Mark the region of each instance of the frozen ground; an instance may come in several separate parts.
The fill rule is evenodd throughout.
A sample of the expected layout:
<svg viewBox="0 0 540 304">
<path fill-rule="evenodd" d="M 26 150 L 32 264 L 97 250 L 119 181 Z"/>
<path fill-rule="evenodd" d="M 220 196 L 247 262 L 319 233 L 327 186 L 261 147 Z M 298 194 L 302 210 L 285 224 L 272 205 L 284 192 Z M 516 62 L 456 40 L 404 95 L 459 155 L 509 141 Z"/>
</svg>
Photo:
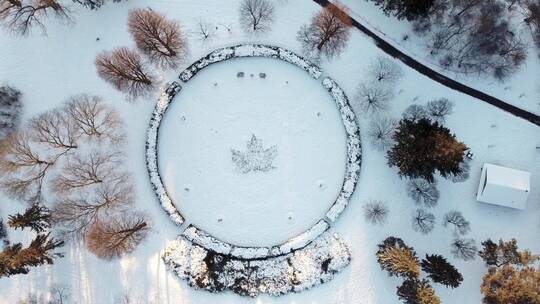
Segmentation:
<svg viewBox="0 0 540 304">
<path fill-rule="evenodd" d="M 177 207 L 186 220 L 223 241 L 242 246 L 271 246 L 280 244 L 308 229 L 323 217 L 339 193 L 345 172 L 346 144 L 345 133 L 337 107 L 329 94 L 322 86 L 321 82 L 310 77 L 306 72 L 291 64 L 274 59 L 260 58 L 241 58 L 215 64 L 206 68 L 185 84 L 166 113 L 159 132 L 159 166 L 164 184 Z M 275 145 L 276 154 L 268 171 L 253 171 L 242 173 L 232 160 L 232 149 L 244 153 L 248 152 L 246 144 L 253 135 L 262 141 L 263 149 L 270 149 Z M 259 73 L 266 73 L 266 79 L 259 78 Z M 236 77 L 238 72 L 245 72 L 243 77 Z"/>
<path fill-rule="evenodd" d="M 50 285 L 60 283 L 71 285 L 73 299 L 78 303 L 110 303 L 126 291 L 142 299 L 142 303 L 201 304 L 222 303 L 293 304 L 377 304 L 398 303 L 394 293 L 398 280 L 389 277 L 379 269 L 375 259 L 376 245 L 390 234 L 401 237 L 422 256 L 427 253 L 440 253 L 450 258 L 464 275 L 464 283 L 455 290 L 434 286 L 443 303 L 479 304 L 481 298 L 479 287 L 481 278 L 486 271 L 481 261 L 463 262 L 452 258 L 450 252 L 451 232 L 440 224 L 443 214 L 452 209 L 461 210 L 473 226 L 470 235 L 478 242 L 487 238 L 516 238 L 521 246 L 540 253 L 540 154 L 535 147 L 540 145 L 540 128 L 466 96 L 450 90 L 403 66 L 405 74 L 397 89 L 399 93 L 393 101 L 389 115 L 396 117 L 412 102 L 424 103 L 434 98 L 447 97 L 457 104 L 446 125 L 475 152 L 470 179 L 462 184 L 440 181 L 441 198 L 439 206 L 433 209 L 438 221 L 435 230 L 428 236 L 415 233 L 410 226 L 411 214 L 416 207 L 406 194 L 404 182 L 398 178 L 395 171 L 388 168 L 383 154 L 373 149 L 363 133 L 364 150 L 360 182 L 349 206 L 332 230 L 341 233 L 351 250 L 352 264 L 333 280 L 312 290 L 276 298 L 265 296 L 256 299 L 242 298 L 231 293 L 216 295 L 193 290 L 166 270 L 158 254 L 178 233 L 178 229 L 162 211 L 150 187 L 145 167 L 144 146 L 147 127 L 156 97 L 133 104 L 126 103 L 123 97 L 98 78 L 93 67 L 94 56 L 102 50 L 124 45 L 133 46 L 125 25 L 128 8 L 149 6 L 179 20 L 190 33 L 190 58 L 186 64 L 219 46 L 255 41 L 286 46 L 290 50 L 300 51 L 294 36 L 297 30 L 320 7 L 309 0 L 291 1 L 277 7 L 274 29 L 266 35 L 255 37 L 243 34 L 238 27 L 237 14 L 238 1 L 134 1 L 108 6 L 97 12 L 87 12 L 77 7 L 77 24 L 67 26 L 50 22 L 48 38 L 37 34 L 27 38 L 13 38 L 0 31 L 0 81 L 9 81 L 25 93 L 25 119 L 61 104 L 70 95 L 86 92 L 101 95 L 122 113 L 128 132 L 128 154 L 137 184 L 138 206 L 150 212 L 154 229 L 147 241 L 132 255 L 111 263 L 100 261 L 80 246 L 65 246 L 66 257 L 52 266 L 35 269 L 28 275 L 0 279 L 0 303 L 12 304 L 26 292 L 45 293 Z M 531 193 L 527 210 L 523 212 L 477 203 L 474 199 L 482 162 L 495 162 L 533 172 Z M 325 73 L 338 81 L 348 95 L 353 96 L 356 86 L 365 74 L 368 63 L 381 52 L 359 32 L 353 31 L 349 46 L 339 59 L 321 62 Z M 362 219 L 362 207 L 368 199 L 386 199 L 391 213 L 385 226 L 371 226 Z M 200 42 L 195 34 L 196 22 L 201 18 L 219 26 L 217 36 L 209 42 Z M 513 93 L 502 97 L 515 104 L 519 104 L 518 92 L 529 89 L 534 75 L 531 69 L 531 77 L 512 80 Z M 1 196 L 0 202 L 1 216 L 22 210 L 25 206 Z M 487 86 L 487 91 L 503 91 L 501 84 L 494 83 Z M 367 18 L 376 18 L 374 10 L 357 11 Z M 370 118 L 360 115 L 360 123 L 364 131 Z M 30 236 L 12 233 L 13 238 L 29 241 Z M 174 79 L 176 72 L 162 74 L 163 79 Z M 233 146 L 241 150 L 245 134 Z M 223 24 L 232 25 L 231 35 L 223 28 Z M 272 144 L 271 140 L 262 137 L 266 144 Z M 533 61 L 528 67 L 537 68 Z"/>
</svg>

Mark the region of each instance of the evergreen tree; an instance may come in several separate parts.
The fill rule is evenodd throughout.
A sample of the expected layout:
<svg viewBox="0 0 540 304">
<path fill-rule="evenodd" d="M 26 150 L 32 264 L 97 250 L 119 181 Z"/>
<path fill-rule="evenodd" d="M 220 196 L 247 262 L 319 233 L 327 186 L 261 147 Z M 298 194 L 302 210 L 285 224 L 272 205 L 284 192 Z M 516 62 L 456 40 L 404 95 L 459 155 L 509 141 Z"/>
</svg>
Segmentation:
<svg viewBox="0 0 540 304">
<path fill-rule="evenodd" d="M 35 204 L 30 207 L 22 214 L 18 213 L 14 215 L 10 215 L 8 222 L 9 226 L 15 229 L 21 228 L 19 229 L 29 228 L 37 233 L 41 233 L 50 228 L 51 224 L 51 216 L 49 208 Z"/>
<path fill-rule="evenodd" d="M 0 277 L 8 277 L 17 274 L 27 274 L 29 271 L 29 267 L 33 267 L 45 264 L 53 264 L 54 258 L 63 256 L 63 254 L 52 252 L 57 248 L 63 245 L 64 241 L 57 240 L 50 238 L 50 234 L 39 234 L 30 244 L 27 248 L 23 248 L 21 243 L 6 246 L 2 252 L 0 252 Z"/>
<path fill-rule="evenodd" d="M 540 270 L 533 267 L 525 267 L 521 268 L 510 265 L 505 265 L 501 267 L 491 267 L 488 272 L 483 278 L 481 286 L 481 291 L 484 296 L 482 303 L 487 304 L 540 304 Z"/>
<path fill-rule="evenodd" d="M 460 172 L 460 165 L 463 161 L 464 151 L 468 148 L 456 139 L 454 135 L 450 133 L 450 130 L 428 119 L 423 118 L 416 121 L 405 119 L 401 120 L 394 135 L 394 139 L 396 143 L 387 154 L 388 162 L 390 168 L 396 166 L 399 170 L 399 175 L 414 178 L 423 178 L 431 182 L 434 182 L 434 174 L 437 170 L 444 177 L 455 175 Z"/>
<path fill-rule="evenodd" d="M 4 222 L 3 224 L 3 219 L 0 218 L 0 240 L 8 239 L 7 238 L 7 232 Z"/>
<path fill-rule="evenodd" d="M 427 280 L 407 279 L 398 288 L 396 293 L 401 301 L 406 304 L 441 304 L 440 299 L 436 295 L 433 289 Z"/>
<path fill-rule="evenodd" d="M 449 263 L 448 263 L 446 259 L 440 255 L 426 255 L 426 258 L 421 261 L 421 266 L 423 271 L 427 273 L 429 278 L 434 282 L 438 283 L 455 288 L 459 286 L 463 280 L 463 277 L 455 267 Z"/>
<path fill-rule="evenodd" d="M 406 245 L 400 238 L 390 237 L 378 245 L 379 249 L 376 255 L 381 268 L 389 273 L 390 276 L 397 276 L 407 278 L 418 278 L 420 275 L 420 267 L 418 259 L 414 250 Z"/>
<path fill-rule="evenodd" d="M 429 12 L 435 1 L 433 0 L 371 0 L 377 5 L 381 6 L 382 10 L 387 16 L 392 14 L 399 19 L 406 19 L 410 21 L 425 17 L 427 16 Z"/>
</svg>

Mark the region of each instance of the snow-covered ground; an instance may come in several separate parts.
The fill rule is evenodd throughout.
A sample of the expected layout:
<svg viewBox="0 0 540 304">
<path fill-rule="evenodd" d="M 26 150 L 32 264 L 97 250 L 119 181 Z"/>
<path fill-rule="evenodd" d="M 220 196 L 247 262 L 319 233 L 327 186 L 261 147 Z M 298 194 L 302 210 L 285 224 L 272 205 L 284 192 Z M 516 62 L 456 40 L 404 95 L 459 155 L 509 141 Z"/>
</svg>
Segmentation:
<svg viewBox="0 0 540 304">
<path fill-rule="evenodd" d="M 129 7 L 150 7 L 180 21 L 189 33 L 190 57 L 179 70 L 160 74 L 164 80 L 172 79 L 191 62 L 217 47 L 243 42 L 264 42 L 285 47 L 300 53 L 300 47 L 295 38 L 296 30 L 320 8 L 312 1 L 279 1 L 272 31 L 264 35 L 254 36 L 245 34 L 239 29 L 237 9 L 239 1 L 206 0 L 166 1 L 131 0 L 125 3 L 104 6 L 100 11 L 92 12 L 76 7 L 76 24 L 66 26 L 51 20 L 46 37 L 36 33 L 26 38 L 12 37 L 0 30 L 0 81 L 6 81 L 24 91 L 25 119 L 58 106 L 72 94 L 87 93 L 100 95 L 121 112 L 128 132 L 128 155 L 137 185 L 138 207 L 148 211 L 152 219 L 153 230 L 147 241 L 133 254 L 115 262 L 104 262 L 94 257 L 81 246 L 69 245 L 63 248 L 66 258 L 56 260 L 55 265 L 33 269 L 29 274 L 0 279 L 0 303 L 13 303 L 27 292 L 47 293 L 49 286 L 58 283 L 71 285 L 73 303 L 111 303 L 124 292 L 130 292 L 144 303 L 262 303 L 375 304 L 398 303 L 394 290 L 400 282 L 380 270 L 375 257 L 376 245 L 389 235 L 401 237 L 422 257 L 427 253 L 439 253 L 449 258 L 464 275 L 464 283 L 454 290 L 434 285 L 443 303 L 479 304 L 481 297 L 479 286 L 486 269 L 481 261 L 464 262 L 451 257 L 450 248 L 453 233 L 441 225 L 442 216 L 451 209 L 459 209 L 472 224 L 472 232 L 468 235 L 478 242 L 487 238 L 516 238 L 521 246 L 540 253 L 540 153 L 536 147 L 540 145 L 540 128 L 479 101 L 446 88 L 404 66 L 404 78 L 398 83 L 389 116 L 397 117 L 411 102 L 424 103 L 435 98 L 446 97 L 456 103 L 454 112 L 447 120 L 448 127 L 475 153 L 469 181 L 457 184 L 440 179 L 441 199 L 438 206 L 432 209 L 438 220 L 435 230 L 427 236 L 414 232 L 411 227 L 411 214 L 417 208 L 405 193 L 405 181 L 399 179 L 395 171 L 387 167 L 384 154 L 372 148 L 363 131 L 364 150 L 360 180 L 348 208 L 330 231 L 340 233 L 351 250 L 352 263 L 331 281 L 314 289 L 277 298 L 264 295 L 255 299 L 243 298 L 231 293 L 213 294 L 193 290 L 166 269 L 159 254 L 180 232 L 160 207 L 151 188 L 146 170 L 144 153 L 147 127 L 157 96 L 132 104 L 125 102 L 122 95 L 97 77 L 93 63 L 96 54 L 105 49 L 133 45 L 125 25 Z M 475 193 L 483 161 L 498 163 L 532 172 L 532 190 L 526 211 L 518 211 L 475 202 Z M 323 60 L 321 66 L 325 73 L 337 81 L 349 96 L 354 96 L 355 88 L 364 75 L 369 62 L 382 53 L 361 33 L 353 30 L 349 46 L 340 57 L 330 61 Z M 538 62 L 530 60 L 524 76 L 515 76 L 511 81 L 512 91 L 505 91 L 504 86 L 494 82 L 480 88 L 517 105 L 521 105 L 520 91 L 531 97 Z M 362 219 L 362 206 L 370 199 L 386 200 L 391 211 L 385 226 L 372 226 Z M 202 43 L 196 35 L 197 23 L 200 18 L 218 26 L 216 38 Z M 0 196 L 0 212 L 2 217 L 25 208 L 22 204 Z M 231 142 L 231 147 L 241 151 L 250 131 Z M 379 20 L 378 10 L 354 11 L 363 17 Z M 237 80 L 234 71 L 230 77 L 220 78 L 218 85 L 223 91 L 226 79 L 233 85 Z M 277 137 L 261 135 L 265 145 L 277 144 Z M 371 117 L 359 115 L 360 126 L 365 130 Z M 12 233 L 12 237 L 28 241 L 31 236 Z M 248 237 L 254 227 L 245 227 L 244 231 Z M 267 72 L 266 84 L 271 82 L 272 72 Z M 330 184 L 333 177 L 329 174 L 323 178 Z M 312 80 L 305 76 L 304 87 Z M 232 26 L 229 34 L 224 25 Z M 248 74 L 251 66 L 242 69 Z M 190 141 L 178 140 L 179 145 Z M 306 115 L 316 113 L 315 108 Z M 215 221 L 211 216 L 206 220 Z"/>
<path fill-rule="evenodd" d="M 306 230 L 322 218 L 339 193 L 345 172 L 346 156 L 346 140 L 343 125 L 336 105 L 319 80 L 312 79 L 307 73 L 295 66 L 275 59 L 259 58 L 242 58 L 216 64 L 206 68 L 185 84 L 167 111 L 160 127 L 159 142 L 159 165 L 163 181 L 177 207 L 186 220 L 222 240 L 241 246 L 271 246 L 280 244 Z M 270 161 L 273 168 L 265 172 L 252 171 L 243 173 L 232 160 L 232 149 L 244 153 L 248 152 L 246 145 L 253 135 L 261 141 L 263 149 L 269 149 L 275 146 L 275 158 Z M 260 78 L 259 73 L 266 73 L 266 79 Z M 237 72 L 244 72 L 244 77 L 237 77 Z"/>
</svg>

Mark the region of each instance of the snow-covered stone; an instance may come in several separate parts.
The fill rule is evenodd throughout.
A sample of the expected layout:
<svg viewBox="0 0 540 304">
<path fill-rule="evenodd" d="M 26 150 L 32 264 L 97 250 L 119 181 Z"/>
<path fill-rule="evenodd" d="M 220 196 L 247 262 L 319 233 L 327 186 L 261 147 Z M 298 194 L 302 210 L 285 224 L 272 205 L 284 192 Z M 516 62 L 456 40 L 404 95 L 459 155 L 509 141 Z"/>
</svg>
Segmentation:
<svg viewBox="0 0 540 304">
<path fill-rule="evenodd" d="M 159 202 L 174 223 L 179 226 L 184 223 L 184 219 L 172 202 L 164 186 L 159 172 L 157 154 L 157 148 L 159 128 L 163 116 L 173 99 L 182 89 L 179 83 L 173 81 L 160 96 L 154 109 L 147 132 L 146 151 L 146 164 L 153 190 L 157 197 Z"/>
<path fill-rule="evenodd" d="M 206 67 L 212 64 L 233 58 L 252 57 L 258 57 L 277 58 L 295 65 L 306 71 L 309 75 L 315 79 L 317 79 L 323 74 L 319 67 L 302 57 L 289 50 L 279 47 L 261 44 L 243 44 L 221 48 L 213 51 L 204 57 L 198 60 L 179 74 L 179 79 L 186 83 L 201 70 Z"/>
<path fill-rule="evenodd" d="M 335 202 L 330 208 L 326 214 L 326 218 L 332 223 L 336 221 L 339 216 L 345 209 L 348 203 L 350 197 L 354 191 L 359 178 L 361 161 L 361 145 L 359 128 L 356 119 L 355 115 L 350 106 L 348 98 L 344 92 L 335 81 L 328 77 L 323 79 L 322 84 L 330 93 L 336 104 L 340 112 L 347 136 L 347 160 L 346 173 L 341 191 Z"/>
</svg>

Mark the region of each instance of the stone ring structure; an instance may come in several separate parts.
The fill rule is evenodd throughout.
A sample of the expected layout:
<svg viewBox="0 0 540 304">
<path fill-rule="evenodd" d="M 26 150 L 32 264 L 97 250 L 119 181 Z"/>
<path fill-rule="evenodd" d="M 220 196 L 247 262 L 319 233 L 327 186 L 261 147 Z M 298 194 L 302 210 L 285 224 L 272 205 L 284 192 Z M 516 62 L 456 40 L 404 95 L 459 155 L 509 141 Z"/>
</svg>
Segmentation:
<svg viewBox="0 0 540 304">
<path fill-rule="evenodd" d="M 347 206 L 350 197 L 355 189 L 359 176 L 361 161 L 361 145 L 359 129 L 355 116 L 350 106 L 346 95 L 336 82 L 329 77 L 325 77 L 320 84 L 329 92 L 339 111 L 346 134 L 347 143 L 347 153 L 345 174 L 340 192 L 332 205 L 316 224 L 304 232 L 279 245 L 271 247 L 241 247 L 219 240 L 208 233 L 191 224 L 183 231 L 182 236 L 191 242 L 213 252 L 244 260 L 261 259 L 285 255 L 305 247 L 330 228 Z M 182 88 L 179 82 L 172 82 L 161 95 L 153 112 L 147 134 L 146 151 L 146 159 L 147 167 L 153 189 L 162 207 L 176 225 L 181 226 L 186 222 L 184 218 L 169 195 L 160 175 L 158 156 L 158 144 L 160 124 L 174 98 L 180 93 Z M 260 44 L 243 44 L 218 49 L 198 60 L 180 73 L 179 78 L 182 82 L 186 83 L 200 71 L 209 65 L 235 58 L 252 57 L 260 57 L 273 58 L 293 64 L 304 70 L 313 78 L 319 80 L 323 74 L 320 68 L 297 54 L 284 48 Z"/>
</svg>

